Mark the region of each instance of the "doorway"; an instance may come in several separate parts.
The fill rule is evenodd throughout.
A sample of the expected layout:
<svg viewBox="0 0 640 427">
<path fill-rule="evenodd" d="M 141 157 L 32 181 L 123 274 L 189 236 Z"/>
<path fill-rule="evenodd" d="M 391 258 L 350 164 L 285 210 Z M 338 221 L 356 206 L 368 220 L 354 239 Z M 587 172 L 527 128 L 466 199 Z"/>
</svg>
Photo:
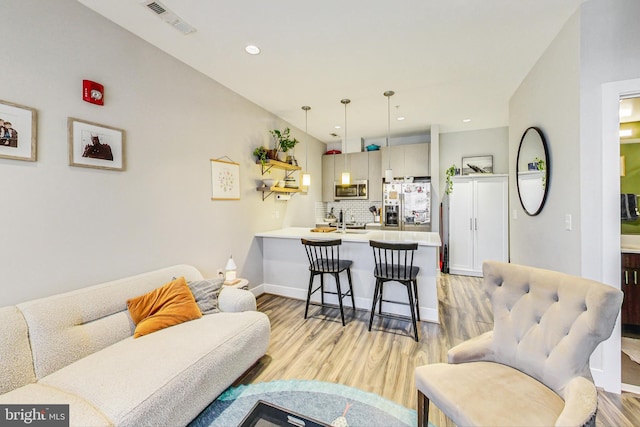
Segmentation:
<svg viewBox="0 0 640 427">
<path fill-rule="evenodd" d="M 625 294 L 624 300 L 621 312 L 621 389 L 627 391 L 640 392 L 640 217 L 638 203 L 640 195 L 640 97 L 623 97 L 620 100 L 619 116 L 620 126 L 619 136 L 620 140 L 620 180 L 621 222 L 620 226 L 621 238 L 621 288 Z"/>
<path fill-rule="evenodd" d="M 602 188 L 600 208 L 599 212 L 601 248 L 601 272 L 596 279 L 615 287 L 621 288 L 621 252 L 620 165 L 620 99 L 640 97 L 640 79 L 633 79 L 602 84 L 601 135 L 600 151 L 602 170 L 600 176 Z M 591 359 L 591 369 L 595 382 L 608 392 L 621 393 L 621 321 L 619 317 L 611 337 L 598 348 Z M 640 387 L 631 385 L 624 389 L 636 393 L 640 392 Z"/>
</svg>

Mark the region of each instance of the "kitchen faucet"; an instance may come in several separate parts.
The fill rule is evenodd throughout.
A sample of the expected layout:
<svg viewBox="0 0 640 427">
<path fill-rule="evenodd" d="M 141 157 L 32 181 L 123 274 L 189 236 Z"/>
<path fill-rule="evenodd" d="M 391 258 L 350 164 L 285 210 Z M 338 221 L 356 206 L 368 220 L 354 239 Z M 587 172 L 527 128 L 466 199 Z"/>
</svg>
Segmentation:
<svg viewBox="0 0 640 427">
<path fill-rule="evenodd" d="M 345 209 L 343 214 L 341 209 L 341 216 L 342 220 L 341 224 L 341 228 L 340 232 L 342 233 L 346 233 L 346 226 L 348 213 L 348 209 Z"/>
</svg>

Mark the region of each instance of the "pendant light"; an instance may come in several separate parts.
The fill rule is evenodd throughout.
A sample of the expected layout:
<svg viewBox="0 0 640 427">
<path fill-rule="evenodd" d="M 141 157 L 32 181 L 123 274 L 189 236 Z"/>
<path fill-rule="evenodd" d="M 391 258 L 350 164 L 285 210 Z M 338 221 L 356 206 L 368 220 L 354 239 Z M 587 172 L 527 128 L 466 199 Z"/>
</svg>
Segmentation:
<svg viewBox="0 0 640 427">
<path fill-rule="evenodd" d="M 393 172 L 390 165 L 391 154 L 389 146 L 390 146 L 390 97 L 396 93 L 393 91 L 385 91 L 383 96 L 387 97 L 388 103 L 388 132 L 386 144 L 387 148 L 388 162 L 388 168 L 386 169 L 384 174 L 385 178 L 385 182 L 388 183 L 392 182 L 393 178 Z"/>
<path fill-rule="evenodd" d="M 307 137 L 307 141 L 305 145 L 305 171 L 302 175 L 302 187 L 306 187 L 310 186 L 311 181 L 311 177 L 308 171 L 308 149 L 309 145 L 308 136 L 308 111 L 312 108 L 309 106 L 304 106 L 300 107 L 305 111 L 305 133 Z"/>
<path fill-rule="evenodd" d="M 342 173 L 341 180 L 342 185 L 349 185 L 351 181 L 350 174 L 347 170 L 347 157 L 346 153 L 347 135 L 347 105 L 351 102 L 350 99 L 342 99 L 340 102 L 344 105 L 345 109 L 344 131 L 343 146 L 342 153 L 344 157 L 344 168 Z"/>
</svg>

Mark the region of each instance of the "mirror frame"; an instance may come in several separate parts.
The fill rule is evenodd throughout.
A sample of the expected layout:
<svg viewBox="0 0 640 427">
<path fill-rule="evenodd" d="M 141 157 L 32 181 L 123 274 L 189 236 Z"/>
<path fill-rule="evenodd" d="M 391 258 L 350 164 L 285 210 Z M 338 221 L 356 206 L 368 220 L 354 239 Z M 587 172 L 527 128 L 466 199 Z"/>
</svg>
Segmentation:
<svg viewBox="0 0 640 427">
<path fill-rule="evenodd" d="M 516 182 L 520 203 L 525 213 L 530 216 L 536 216 L 542 211 L 547 199 L 550 181 L 550 170 L 549 153 L 547 143 L 543 133 L 541 129 L 532 125 L 524 131 L 520 140 L 516 162 Z M 545 169 L 545 186 L 543 196 L 538 209 L 532 213 L 527 210 L 522 199 L 520 186 L 518 178 L 519 168 L 519 163 L 522 146 L 527 133 L 531 131 L 537 133 L 541 140 L 544 153 Z"/>
</svg>

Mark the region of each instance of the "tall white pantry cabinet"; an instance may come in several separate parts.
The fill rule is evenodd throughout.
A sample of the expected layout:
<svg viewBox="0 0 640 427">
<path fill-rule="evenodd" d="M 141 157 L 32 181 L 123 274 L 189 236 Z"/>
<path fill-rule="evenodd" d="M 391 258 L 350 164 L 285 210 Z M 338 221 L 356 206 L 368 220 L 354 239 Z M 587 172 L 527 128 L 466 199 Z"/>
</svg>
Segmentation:
<svg viewBox="0 0 640 427">
<path fill-rule="evenodd" d="M 449 274 L 454 274 L 474 276 L 482 276 L 482 264 L 484 260 L 508 261 L 508 175 L 472 175 L 452 177 L 453 189 L 449 197 Z"/>
</svg>

